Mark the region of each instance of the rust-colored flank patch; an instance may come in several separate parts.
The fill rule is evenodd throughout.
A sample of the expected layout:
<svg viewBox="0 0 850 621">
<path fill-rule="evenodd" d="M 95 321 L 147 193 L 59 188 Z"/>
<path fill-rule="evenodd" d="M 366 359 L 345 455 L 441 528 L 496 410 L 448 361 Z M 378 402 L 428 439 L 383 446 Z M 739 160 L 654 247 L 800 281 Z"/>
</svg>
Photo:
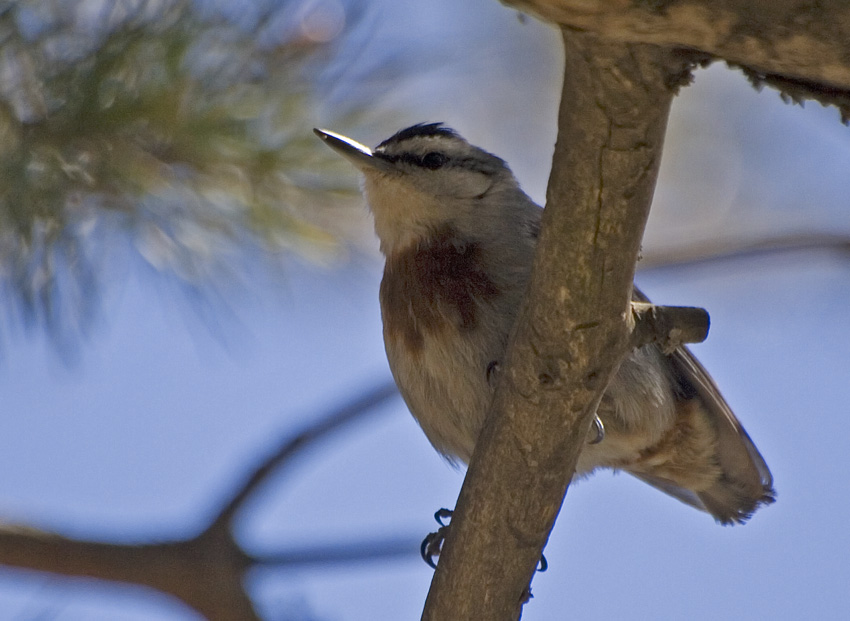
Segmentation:
<svg viewBox="0 0 850 621">
<path fill-rule="evenodd" d="M 496 297 L 500 292 L 481 264 L 481 251 L 478 244 L 461 238 L 452 227 L 446 226 L 439 229 L 430 237 L 411 247 L 387 257 L 384 274 L 380 289 L 380 297 L 384 324 L 388 339 L 403 339 L 406 346 L 415 352 L 423 346 L 425 332 L 431 333 L 451 327 L 465 331 L 476 327 L 478 303 Z"/>
</svg>

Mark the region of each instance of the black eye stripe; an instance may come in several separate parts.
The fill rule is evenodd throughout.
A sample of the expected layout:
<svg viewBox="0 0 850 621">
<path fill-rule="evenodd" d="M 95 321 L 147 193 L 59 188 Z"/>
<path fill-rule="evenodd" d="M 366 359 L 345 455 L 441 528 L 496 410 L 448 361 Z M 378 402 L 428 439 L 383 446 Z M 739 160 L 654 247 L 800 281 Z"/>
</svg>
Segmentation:
<svg viewBox="0 0 850 621">
<path fill-rule="evenodd" d="M 472 158 L 452 158 L 441 152 L 435 151 L 426 153 L 422 156 L 411 153 L 389 154 L 377 149 L 375 155 L 393 163 L 402 163 L 431 170 L 442 168 L 463 168 L 471 171 L 490 175 L 495 173 L 499 168 L 494 163 Z M 500 164 L 502 160 L 497 160 Z"/>
<path fill-rule="evenodd" d="M 447 156 L 439 152 L 429 152 L 423 156 L 419 156 L 411 153 L 404 153 L 396 155 L 381 153 L 382 157 L 392 162 L 399 162 L 415 166 L 433 170 L 441 167 L 449 161 Z"/>
</svg>

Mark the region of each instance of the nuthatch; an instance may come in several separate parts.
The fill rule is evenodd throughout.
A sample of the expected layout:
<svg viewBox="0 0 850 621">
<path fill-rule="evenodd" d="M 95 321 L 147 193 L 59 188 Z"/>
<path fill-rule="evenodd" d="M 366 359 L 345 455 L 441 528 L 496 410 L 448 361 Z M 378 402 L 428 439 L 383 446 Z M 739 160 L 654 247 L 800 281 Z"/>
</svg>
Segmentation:
<svg viewBox="0 0 850 621">
<path fill-rule="evenodd" d="M 495 389 L 492 375 L 505 354 L 508 338 L 528 282 L 543 211 L 522 190 L 504 160 L 474 146 L 440 123 L 414 125 L 393 135 L 373 150 L 334 132 L 314 130 L 323 141 L 354 164 L 365 175 L 364 191 L 386 261 L 380 294 L 385 346 L 393 376 L 408 406 L 433 446 L 448 459 L 469 462 Z M 581 476 L 603 467 L 625 471 L 688 504 L 707 512 L 722 524 L 742 523 L 761 505 L 773 502 L 772 476 L 763 458 L 720 394 L 713 380 L 687 348 L 680 348 L 668 355 L 652 344 L 636 350 L 625 359 L 608 386 L 597 411 L 596 437 L 587 439 L 575 472 Z M 635 287 L 634 299 L 647 300 Z"/>
</svg>

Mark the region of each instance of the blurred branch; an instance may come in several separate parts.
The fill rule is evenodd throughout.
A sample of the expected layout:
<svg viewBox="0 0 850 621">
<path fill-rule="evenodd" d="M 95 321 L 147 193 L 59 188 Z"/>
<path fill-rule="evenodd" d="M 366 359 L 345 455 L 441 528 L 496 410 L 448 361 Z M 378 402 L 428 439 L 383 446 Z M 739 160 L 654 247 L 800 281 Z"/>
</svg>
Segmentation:
<svg viewBox="0 0 850 621">
<path fill-rule="evenodd" d="M 394 382 L 389 382 L 366 393 L 322 418 L 318 423 L 308 426 L 294 436 L 283 441 L 280 446 L 258 465 L 254 471 L 247 477 L 246 481 L 235 490 L 230 499 L 226 502 L 209 528 L 213 530 L 226 527 L 231 527 L 234 516 L 252 497 L 273 472 L 284 465 L 305 449 L 321 440 L 326 436 L 353 422 L 360 422 L 366 413 L 373 412 L 381 405 L 399 394 Z"/>
<path fill-rule="evenodd" d="M 259 619 L 242 587 L 242 576 L 249 566 L 247 558 L 231 540 L 217 541 L 202 537 L 171 543 L 144 545 L 127 545 L 77 540 L 29 528 L 0 526 L 0 563 L 12 567 L 41 571 L 73 577 L 81 577 L 135 584 L 173 595 L 211 620 L 253 621 Z"/>
<path fill-rule="evenodd" d="M 808 0 L 776 0 L 754 3 L 750 0 L 728 0 L 721 2 L 702 0 L 658 0 L 650 2 L 635 2 L 631 0 L 613 0 L 605 2 L 588 2 L 584 0 L 501 0 L 505 4 L 533 13 L 562 26 L 595 33 L 610 41 L 651 44 L 671 49 L 685 49 L 703 54 L 703 61 L 722 59 L 743 69 L 754 84 L 777 88 L 791 101 L 810 99 L 838 107 L 844 123 L 850 121 L 850 18 L 850 6 L 843 0 L 831 0 L 813 3 Z"/>
<path fill-rule="evenodd" d="M 174 596 L 212 621 L 253 621 L 259 619 L 244 589 L 243 583 L 246 572 L 258 565 L 297 565 L 357 562 L 418 554 L 418 543 L 413 536 L 349 542 L 338 545 L 319 545 L 268 554 L 248 555 L 232 535 L 232 519 L 275 470 L 285 465 L 298 454 L 348 425 L 359 422 L 398 394 L 394 383 L 388 382 L 368 391 L 353 401 L 336 409 L 282 442 L 281 446 L 247 476 L 244 484 L 231 494 L 211 526 L 195 537 L 163 543 L 136 545 L 108 543 L 75 539 L 24 526 L 0 525 L 0 565 L 63 575 L 129 583 L 151 588 Z"/>
<path fill-rule="evenodd" d="M 815 233 L 794 233 L 772 236 L 757 240 L 727 241 L 715 239 L 707 242 L 690 244 L 686 247 L 645 253 L 638 264 L 639 271 L 644 271 L 715 264 L 719 262 L 739 260 L 798 252 L 825 251 L 834 251 L 850 261 L 850 234 Z"/>
<path fill-rule="evenodd" d="M 376 561 L 402 557 L 408 558 L 417 553 L 422 539 L 421 535 L 413 537 L 386 538 L 316 546 L 307 546 L 260 554 L 250 555 L 251 563 L 258 566 L 279 566 L 294 567 L 319 565 L 324 566 L 355 562 Z"/>
</svg>

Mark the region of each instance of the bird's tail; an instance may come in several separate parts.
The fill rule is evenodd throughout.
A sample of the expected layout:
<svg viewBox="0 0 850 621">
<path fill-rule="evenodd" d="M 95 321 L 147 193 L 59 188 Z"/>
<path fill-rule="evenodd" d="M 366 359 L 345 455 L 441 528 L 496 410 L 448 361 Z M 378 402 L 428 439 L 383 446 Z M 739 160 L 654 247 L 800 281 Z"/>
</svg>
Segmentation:
<svg viewBox="0 0 850 621">
<path fill-rule="evenodd" d="M 659 442 L 643 452 L 641 459 L 627 469 L 631 474 L 686 503 L 709 513 L 721 524 L 744 523 L 760 506 L 772 503 L 775 499 L 772 476 L 762 456 L 723 398 L 710 376 L 688 349 L 680 347 L 668 359 L 678 388 L 675 426 Z"/>
</svg>

